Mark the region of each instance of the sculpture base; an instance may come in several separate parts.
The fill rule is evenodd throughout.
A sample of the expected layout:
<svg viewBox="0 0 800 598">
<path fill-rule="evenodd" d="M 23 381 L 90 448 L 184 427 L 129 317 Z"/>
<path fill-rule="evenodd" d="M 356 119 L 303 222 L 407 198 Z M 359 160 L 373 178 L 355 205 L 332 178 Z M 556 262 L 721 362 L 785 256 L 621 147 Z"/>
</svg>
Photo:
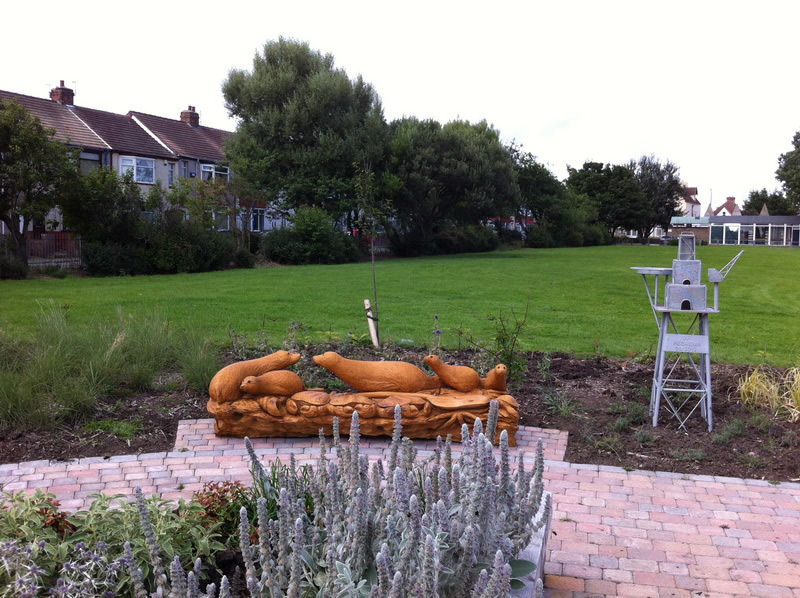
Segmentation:
<svg viewBox="0 0 800 598">
<path fill-rule="evenodd" d="M 478 418 L 487 421 L 490 400 L 499 401 L 499 412 L 496 443 L 502 430 L 507 430 L 510 446 L 515 446 L 519 419 L 519 405 L 513 397 L 498 391 L 486 390 L 463 393 L 448 389 L 428 393 L 370 392 L 349 394 L 327 393 L 317 390 L 302 391 L 290 397 L 244 395 L 241 399 L 229 402 L 208 401 L 207 409 L 215 418 L 215 433 L 220 436 L 247 437 L 302 437 L 318 435 L 320 428 L 327 435 L 333 434 L 333 417 L 338 417 L 340 422 L 348 422 L 354 410 L 359 413 L 361 435 L 370 436 L 392 436 L 395 405 L 401 405 L 403 435 L 411 438 L 434 439 L 438 436 L 452 435 L 453 440 L 460 441 L 462 424 L 466 423 L 470 429 Z"/>
</svg>

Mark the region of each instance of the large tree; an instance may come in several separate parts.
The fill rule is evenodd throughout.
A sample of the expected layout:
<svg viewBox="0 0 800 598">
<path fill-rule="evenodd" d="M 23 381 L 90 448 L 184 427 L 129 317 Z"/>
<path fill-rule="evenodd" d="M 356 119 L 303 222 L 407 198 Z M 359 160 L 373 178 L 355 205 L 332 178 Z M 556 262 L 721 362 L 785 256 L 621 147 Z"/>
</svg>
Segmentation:
<svg viewBox="0 0 800 598">
<path fill-rule="evenodd" d="M 793 136 L 793 150 L 782 154 L 779 158 L 779 166 L 776 172 L 776 176 L 783 184 L 786 198 L 795 208 L 795 214 L 800 207 L 800 130 Z"/>
<path fill-rule="evenodd" d="M 670 224 L 671 218 L 680 214 L 679 203 L 683 193 L 683 187 L 679 175 L 679 168 L 668 160 L 662 164 L 656 157 L 652 156 L 643 156 L 637 161 L 632 161 L 628 167 L 633 170 L 647 200 L 647 209 L 644 217 L 637 228 L 640 242 L 644 244 L 648 242 L 653 230 L 658 226 L 666 229 Z"/>
<path fill-rule="evenodd" d="M 646 220 L 649 210 L 648 200 L 632 169 L 628 166 L 586 162 L 581 169 L 568 168 L 567 184 L 571 189 L 590 198 L 596 206 L 598 219 L 604 226 L 611 236 L 617 228 L 638 230 Z"/>
<path fill-rule="evenodd" d="M 794 215 L 798 213 L 798 207 L 790 202 L 782 191 L 776 190 L 769 192 L 765 188 L 761 190 L 751 190 L 747 199 L 742 208 L 743 214 L 752 215 L 758 215 L 766 204 L 769 214 L 774 216 L 783 215 Z"/>
<path fill-rule="evenodd" d="M 254 56 L 252 71 L 232 69 L 222 87 L 229 114 L 241 120 L 226 146 L 232 169 L 258 188 L 268 191 L 273 198 L 283 196 L 289 208 L 307 204 L 322 206 L 337 216 L 355 205 L 353 184 L 357 166 L 369 162 L 374 144 L 365 144 L 363 140 L 380 136 L 385 126 L 380 101 L 373 88 L 360 77 L 351 80 L 343 69 L 335 68 L 333 56 L 311 50 L 306 43 L 282 38 L 269 42 Z"/>
<path fill-rule="evenodd" d="M 434 251 L 434 235 L 448 225 L 479 224 L 490 217 L 510 215 L 516 207 L 519 190 L 515 180 L 513 161 L 507 149 L 500 142 L 499 133 L 484 121 L 475 124 L 464 121 L 453 121 L 442 126 L 436 121 L 405 118 L 391 123 L 391 177 L 393 182 L 389 186 L 396 217 L 387 223 L 396 247 L 402 246 L 405 253 L 426 253 Z"/>
<path fill-rule="evenodd" d="M 558 212 L 556 208 L 566 196 L 566 187 L 547 167 L 539 163 L 533 154 L 523 151 L 521 147 L 513 142 L 507 147 L 514 163 L 514 168 L 520 193 L 519 208 L 521 215 L 533 218 L 537 226 L 548 226 Z"/>
<path fill-rule="evenodd" d="M 45 218 L 48 212 L 57 205 L 63 184 L 77 174 L 76 166 L 69 149 L 62 143 L 54 139 L 54 131 L 43 126 L 39 119 L 15 102 L 0 100 L 0 218 L 11 234 L 13 241 L 12 251 L 21 262 L 27 264 L 27 253 L 26 232 L 32 220 Z"/>
</svg>

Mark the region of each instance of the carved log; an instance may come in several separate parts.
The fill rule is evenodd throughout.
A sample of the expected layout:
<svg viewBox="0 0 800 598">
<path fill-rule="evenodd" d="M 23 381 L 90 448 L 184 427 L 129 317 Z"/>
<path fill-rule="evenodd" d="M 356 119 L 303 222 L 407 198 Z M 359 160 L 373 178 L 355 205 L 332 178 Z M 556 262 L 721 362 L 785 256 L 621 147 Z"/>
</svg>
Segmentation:
<svg viewBox="0 0 800 598">
<path fill-rule="evenodd" d="M 487 420 L 490 400 L 497 399 L 500 405 L 496 443 L 502 430 L 507 430 L 510 446 L 515 446 L 519 417 L 519 406 L 515 399 L 505 392 L 505 366 L 499 364 L 483 381 L 472 368 L 445 365 L 437 359 L 426 359 L 441 376 L 429 376 L 416 366 L 402 362 L 370 362 L 349 360 L 331 352 L 314 357 L 314 361 L 333 372 L 344 381 L 363 392 L 347 394 L 328 394 L 319 390 L 306 390 L 298 375 L 282 369 L 297 362 L 299 355 L 281 351 L 260 359 L 233 364 L 224 368 L 212 379 L 207 409 L 215 418 L 215 433 L 220 436 L 251 437 L 295 437 L 316 436 L 321 428 L 327 434 L 332 434 L 334 417 L 346 422 L 356 410 L 359 414 L 362 434 L 369 436 L 392 435 L 395 407 L 400 405 L 404 435 L 413 438 L 433 438 L 450 435 L 457 441 L 461 441 L 461 426 L 466 423 L 470 429 L 477 418 Z"/>
<path fill-rule="evenodd" d="M 451 434 L 456 441 L 461 441 L 461 426 L 465 423 L 471 428 L 476 418 L 487 419 L 490 400 L 497 399 L 500 405 L 496 443 L 502 430 L 508 430 L 510 446 L 516 446 L 515 434 L 518 428 L 519 408 L 517 401 L 509 395 L 495 392 L 484 394 L 477 392 L 469 394 L 446 390 L 439 394 L 378 392 L 351 394 L 328 394 L 317 391 L 304 391 L 289 397 L 262 397 L 222 403 L 210 399 L 207 408 L 216 419 L 215 432 L 219 436 L 250 437 L 295 437 L 316 436 L 321 428 L 327 435 L 332 433 L 334 415 L 344 422 L 357 410 L 359 414 L 362 434 L 368 436 L 392 436 L 395 405 L 401 405 L 403 434 L 411 438 L 434 438 Z"/>
</svg>

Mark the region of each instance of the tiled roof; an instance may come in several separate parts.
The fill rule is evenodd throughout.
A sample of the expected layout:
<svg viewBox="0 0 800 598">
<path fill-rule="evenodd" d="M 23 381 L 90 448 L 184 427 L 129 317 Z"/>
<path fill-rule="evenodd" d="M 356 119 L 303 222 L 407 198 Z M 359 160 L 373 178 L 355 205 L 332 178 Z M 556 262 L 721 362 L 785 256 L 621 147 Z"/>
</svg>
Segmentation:
<svg viewBox="0 0 800 598">
<path fill-rule="evenodd" d="M 740 215 L 741 213 L 740 209 L 736 203 L 734 197 L 728 197 L 725 202 L 713 211 L 713 215 L 717 216 L 723 209 L 727 211 L 729 215 Z"/>
<path fill-rule="evenodd" d="M 227 160 L 223 149 L 225 140 L 230 133 L 222 130 L 203 126 L 194 126 L 181 121 L 133 111 L 128 115 L 137 119 L 168 146 L 174 153 L 180 156 L 216 162 L 221 162 Z"/>
<path fill-rule="evenodd" d="M 95 149 L 109 149 L 109 145 L 72 113 L 68 107 L 52 100 L 33 97 L 0 90 L 0 98 L 13 101 L 21 105 L 34 115 L 39 118 L 43 125 L 55 130 L 54 138 L 66 144 Z"/>
<path fill-rule="evenodd" d="M 69 108 L 84 122 L 112 147 L 115 152 L 160 158 L 174 158 L 175 156 L 166 149 L 137 124 L 133 119 L 125 115 L 77 106 Z"/>
<path fill-rule="evenodd" d="M 684 187 L 683 195 L 683 199 L 686 203 L 700 205 L 700 201 L 698 201 L 695 196 L 698 194 L 697 188 L 693 187 Z"/>
</svg>

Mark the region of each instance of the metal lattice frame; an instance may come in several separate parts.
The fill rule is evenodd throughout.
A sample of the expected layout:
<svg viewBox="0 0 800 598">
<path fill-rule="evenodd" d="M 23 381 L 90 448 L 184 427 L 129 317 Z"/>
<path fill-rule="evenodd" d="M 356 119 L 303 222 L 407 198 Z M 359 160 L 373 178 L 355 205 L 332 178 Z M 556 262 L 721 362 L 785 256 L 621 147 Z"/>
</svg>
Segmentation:
<svg viewBox="0 0 800 598">
<path fill-rule="evenodd" d="M 673 262 L 673 268 L 633 267 L 642 276 L 646 291 L 659 332 L 659 338 L 650 404 L 650 413 L 653 427 L 657 426 L 662 406 L 669 415 L 677 420 L 679 429 L 686 429 L 686 422 L 698 410 L 708 426 L 709 431 L 713 430 L 709 325 L 708 314 L 719 313 L 718 300 L 718 286 L 730 271 L 743 252 L 739 252 L 729 263 L 719 270 L 708 269 L 708 281 L 714 284 L 713 297 L 713 306 L 703 305 L 679 305 L 666 299 L 663 303 L 659 303 L 659 288 L 662 288 L 666 297 L 673 291 L 678 295 L 702 298 L 706 296 L 705 285 L 700 284 L 699 274 L 700 264 L 695 257 L 695 240 L 692 234 L 683 233 L 679 238 L 678 259 Z M 687 272 L 688 267 L 693 274 L 692 285 L 686 280 L 685 286 L 669 281 L 676 267 L 681 272 Z M 693 316 L 688 324 L 682 331 L 676 322 L 677 314 L 688 314 Z M 654 277 L 654 285 L 650 285 L 649 276 Z"/>
</svg>

